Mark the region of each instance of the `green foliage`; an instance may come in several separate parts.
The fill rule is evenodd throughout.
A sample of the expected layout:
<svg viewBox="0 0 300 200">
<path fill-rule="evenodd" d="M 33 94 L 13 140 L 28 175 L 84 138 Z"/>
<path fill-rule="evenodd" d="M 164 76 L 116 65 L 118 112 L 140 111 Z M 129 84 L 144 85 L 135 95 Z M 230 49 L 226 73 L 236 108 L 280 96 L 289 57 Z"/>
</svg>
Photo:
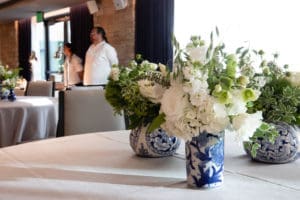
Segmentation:
<svg viewBox="0 0 300 200">
<path fill-rule="evenodd" d="M 105 96 L 107 100 L 112 106 L 117 114 L 121 114 L 123 110 L 124 112 L 129 119 L 129 128 L 135 128 L 142 125 L 147 125 L 151 123 L 159 114 L 160 104 L 154 103 L 142 95 L 139 88 L 138 81 L 144 79 L 156 82 L 166 87 L 170 84 L 168 81 L 168 77 L 163 77 L 155 70 L 156 64 L 146 61 L 142 61 L 142 56 L 138 54 L 136 57 L 136 60 L 131 61 L 127 67 L 123 66 L 114 66 L 118 73 L 118 79 L 113 79 L 111 76 L 105 90 Z"/>
<path fill-rule="evenodd" d="M 160 125 L 165 122 L 165 115 L 166 114 L 162 113 L 156 117 L 153 121 L 148 128 L 148 132 L 151 132 L 158 128 L 159 128 Z"/>
<path fill-rule="evenodd" d="M 283 78 L 278 78 L 280 79 L 275 79 L 266 84 L 262 89 L 261 94 L 258 99 L 254 102 L 254 106 L 249 109 L 250 112 L 254 112 L 258 110 L 262 110 L 263 114 L 264 121 L 273 123 L 280 122 L 285 122 L 289 124 L 295 124 L 300 125 L 298 120 L 300 111 L 300 89 L 291 85 L 287 80 Z"/>
<path fill-rule="evenodd" d="M 261 146 L 259 142 L 257 141 L 265 140 L 271 142 L 273 145 L 276 139 L 279 135 L 278 131 L 276 129 L 273 125 L 265 123 L 262 123 L 262 124 L 254 133 L 252 137 L 250 137 L 250 143 L 245 143 L 245 148 L 248 149 L 253 157 L 256 157 L 257 153 L 257 151 Z"/>
</svg>

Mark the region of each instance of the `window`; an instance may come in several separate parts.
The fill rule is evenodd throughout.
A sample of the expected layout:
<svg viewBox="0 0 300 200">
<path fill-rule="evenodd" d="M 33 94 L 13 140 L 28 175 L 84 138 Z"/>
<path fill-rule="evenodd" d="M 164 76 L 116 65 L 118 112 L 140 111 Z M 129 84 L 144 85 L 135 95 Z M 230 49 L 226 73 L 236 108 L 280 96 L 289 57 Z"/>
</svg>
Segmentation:
<svg viewBox="0 0 300 200">
<path fill-rule="evenodd" d="M 37 23 L 35 17 L 32 18 L 32 50 L 36 52 L 37 57 L 41 66 L 42 79 L 48 79 L 51 74 L 56 76 L 55 80 L 61 81 L 62 76 L 61 75 L 63 67 L 64 60 L 63 49 L 63 44 L 66 42 L 70 42 L 71 37 L 70 35 L 70 31 L 69 8 L 59 10 L 43 14 L 45 18 L 44 22 Z"/>
<path fill-rule="evenodd" d="M 191 0 L 187 1 L 181 0 L 175 0 L 175 23 L 174 27 L 175 35 L 182 47 L 188 42 L 191 35 L 199 35 L 207 41 L 210 33 L 216 26 L 219 28 L 221 36 L 226 45 L 227 50 L 233 52 L 240 46 L 248 46 L 254 49 L 262 49 L 271 56 L 274 53 L 279 53 L 279 64 L 289 64 L 291 71 L 300 71 L 300 61 L 298 58 L 298 44 L 300 44 L 300 30 L 297 26 L 300 15 L 297 4 L 297 0 L 280 0 L 274 1 L 246 0 L 242 1 L 238 0 Z"/>
</svg>

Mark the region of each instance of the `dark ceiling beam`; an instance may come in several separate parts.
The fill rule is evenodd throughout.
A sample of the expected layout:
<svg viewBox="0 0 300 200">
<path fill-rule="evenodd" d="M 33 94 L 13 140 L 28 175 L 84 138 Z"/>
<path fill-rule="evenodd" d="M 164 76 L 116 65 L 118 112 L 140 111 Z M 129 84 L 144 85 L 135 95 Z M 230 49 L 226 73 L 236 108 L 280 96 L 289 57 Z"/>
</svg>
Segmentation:
<svg viewBox="0 0 300 200">
<path fill-rule="evenodd" d="M 10 7 L 14 5 L 23 1 L 27 1 L 25 0 L 11 0 L 1 3 L 0 4 L 0 9 L 4 9 L 8 7 Z"/>
</svg>

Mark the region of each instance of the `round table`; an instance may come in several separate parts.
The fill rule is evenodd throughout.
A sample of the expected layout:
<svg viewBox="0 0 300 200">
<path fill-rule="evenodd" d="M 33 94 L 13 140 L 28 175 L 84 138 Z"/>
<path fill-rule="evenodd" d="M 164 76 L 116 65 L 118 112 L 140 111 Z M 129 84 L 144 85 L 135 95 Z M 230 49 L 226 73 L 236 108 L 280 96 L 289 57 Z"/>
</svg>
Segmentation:
<svg viewBox="0 0 300 200">
<path fill-rule="evenodd" d="M 2 147 L 17 144 L 24 141 L 28 141 L 47 138 L 56 135 L 57 117 L 57 106 L 58 102 L 56 98 L 50 97 L 43 97 L 23 96 L 21 97 L 17 97 L 16 101 L 12 102 L 5 100 L 0 100 L 0 147 Z"/>
</svg>

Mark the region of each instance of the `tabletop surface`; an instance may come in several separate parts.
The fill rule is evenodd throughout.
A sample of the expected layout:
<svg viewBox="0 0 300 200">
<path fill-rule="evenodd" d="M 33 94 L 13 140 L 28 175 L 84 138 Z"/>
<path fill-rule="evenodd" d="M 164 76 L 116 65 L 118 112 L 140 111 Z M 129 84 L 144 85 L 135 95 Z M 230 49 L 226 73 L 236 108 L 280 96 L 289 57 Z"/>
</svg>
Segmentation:
<svg viewBox="0 0 300 200">
<path fill-rule="evenodd" d="M 216 199 L 220 200 L 225 199 L 231 200 L 238 199 L 275 199 L 281 200 L 285 198 L 296 200 L 300 199 L 300 159 L 291 163 L 276 165 L 252 162 L 245 154 L 241 147 L 233 142 L 233 138 L 227 135 L 225 141 L 225 162 L 224 183 L 221 187 L 213 189 L 192 189 L 187 186 L 186 181 L 184 146 L 184 142 L 175 156 L 164 158 L 143 158 L 135 156 L 129 145 L 129 131 L 118 131 L 114 132 L 93 133 L 52 139 L 8 147 L 0 149 L 0 199 L 111 199 Z"/>
</svg>

